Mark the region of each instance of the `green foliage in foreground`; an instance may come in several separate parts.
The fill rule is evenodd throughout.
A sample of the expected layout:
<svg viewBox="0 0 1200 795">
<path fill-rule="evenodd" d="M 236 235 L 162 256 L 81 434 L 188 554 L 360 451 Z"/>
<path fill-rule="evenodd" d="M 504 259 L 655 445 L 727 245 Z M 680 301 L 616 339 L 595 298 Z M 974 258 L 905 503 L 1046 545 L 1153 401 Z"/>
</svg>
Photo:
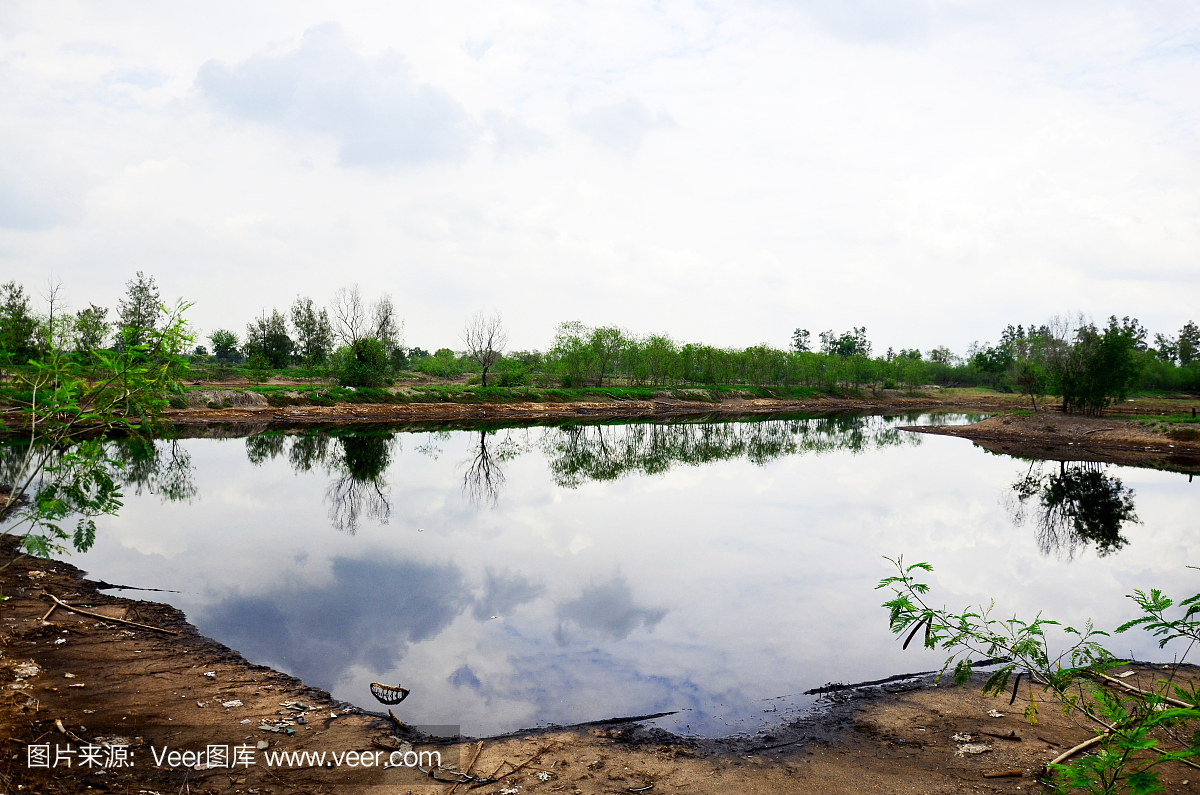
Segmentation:
<svg viewBox="0 0 1200 795">
<path fill-rule="evenodd" d="M 1038 615 L 1031 620 L 994 617 L 994 605 L 956 612 L 932 607 L 924 600 L 930 587 L 917 578 L 934 569 L 926 562 L 905 565 L 900 556 L 892 561 L 898 574 L 883 579 L 876 588 L 891 588 L 895 597 L 882 604 L 889 612 L 891 630 L 897 635 L 907 632 L 904 649 L 921 633 L 923 646 L 949 653 L 941 674 L 951 669 L 957 685 L 969 680 L 976 660 L 995 659 L 1001 664 L 985 681 L 983 692 L 994 697 L 1007 693 L 1010 681 L 1014 680 L 1010 704 L 1016 698 L 1023 678 L 1029 690 L 1025 717 L 1035 725 L 1039 716 L 1034 684 L 1066 714 L 1078 713 L 1100 726 L 1087 755 L 1047 766 L 1057 792 L 1120 793 L 1154 793 L 1162 790 L 1157 767 L 1200 755 L 1200 733 L 1192 731 L 1200 717 L 1200 690 L 1164 680 L 1155 691 L 1140 690 L 1106 675 L 1108 668 L 1122 664 L 1100 641 L 1110 634 L 1096 629 L 1089 622 L 1080 630 Z M 1131 594 L 1143 615 L 1116 628 L 1117 634 L 1140 626 L 1158 638 L 1160 649 L 1173 640 L 1200 641 L 1200 593 L 1176 604 L 1157 590 Z M 1047 635 L 1051 629 L 1065 636 L 1066 647 L 1053 649 Z M 1174 607 L 1185 608 L 1181 617 L 1167 616 Z M 1180 749 L 1168 750 L 1167 741 Z"/>
<path fill-rule="evenodd" d="M 94 543 L 96 516 L 117 514 L 122 505 L 120 470 L 125 466 L 99 439 L 114 432 L 128 437 L 149 439 L 156 429 L 156 420 L 173 395 L 181 393 L 179 381 L 188 366 L 181 354 L 192 340 L 181 314 L 190 306 L 180 301 L 171 311 L 161 306 L 159 315 L 139 328 L 122 330 L 124 342 L 117 351 L 95 351 L 87 362 L 58 348 L 48 337 L 44 356 L 12 369 L 12 403 L 16 409 L 16 421 L 0 427 L 26 442 L 19 455 L 0 460 L 0 481 L 10 489 L 9 498 L 0 509 L 0 523 L 6 524 L 2 534 L 20 536 L 25 552 L 43 557 L 64 550 L 66 541 L 82 552 Z M 77 517 L 73 530 L 63 526 L 68 517 Z"/>
</svg>

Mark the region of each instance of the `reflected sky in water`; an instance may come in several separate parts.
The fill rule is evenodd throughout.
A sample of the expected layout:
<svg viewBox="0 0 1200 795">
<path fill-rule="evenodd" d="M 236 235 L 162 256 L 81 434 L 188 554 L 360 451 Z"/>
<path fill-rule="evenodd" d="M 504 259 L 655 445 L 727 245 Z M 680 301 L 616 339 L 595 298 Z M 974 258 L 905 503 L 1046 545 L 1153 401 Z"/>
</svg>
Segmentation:
<svg viewBox="0 0 1200 795">
<path fill-rule="evenodd" d="M 367 690 L 372 680 L 413 690 L 396 712 L 407 723 L 460 725 L 470 734 L 680 709 L 657 724 L 673 730 L 717 736 L 758 729 L 810 704 L 799 692 L 832 681 L 856 681 L 941 666 L 938 654 L 913 647 L 903 653 L 889 632 L 876 581 L 889 573 L 883 554 L 933 562 L 934 599 L 955 608 L 995 597 L 998 611 L 1114 625 L 1134 615 L 1125 593 L 1154 586 L 1179 596 L 1199 590 L 1195 516 L 1200 485 L 1168 472 L 1097 466 L 1078 471 L 988 454 L 965 440 L 895 431 L 914 420 L 876 417 L 718 424 L 581 426 L 548 428 L 180 441 L 193 469 L 189 503 L 131 491 L 121 517 L 102 522 L 95 549 L 71 561 L 110 582 L 182 591 L 158 595 L 184 610 L 200 630 L 243 653 L 369 709 L 379 709 Z M 1137 508 L 1107 547 L 1066 523 L 1071 555 L 1054 554 L 1045 538 L 1055 516 L 1097 491 Z M 1158 657 L 1151 643 L 1130 634 L 1116 652 Z"/>
</svg>

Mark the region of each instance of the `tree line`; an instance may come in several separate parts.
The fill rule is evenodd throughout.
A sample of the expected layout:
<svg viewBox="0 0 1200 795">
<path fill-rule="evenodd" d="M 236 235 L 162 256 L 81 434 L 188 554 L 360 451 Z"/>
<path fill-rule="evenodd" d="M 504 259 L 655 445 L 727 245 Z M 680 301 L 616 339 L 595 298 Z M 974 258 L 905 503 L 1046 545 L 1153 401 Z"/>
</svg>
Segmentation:
<svg viewBox="0 0 1200 795">
<path fill-rule="evenodd" d="M 403 373 L 419 373 L 489 386 L 590 387 L 649 387 L 742 385 L 779 387 L 916 389 L 925 386 L 983 386 L 1026 394 L 1035 406 L 1044 394 L 1060 397 L 1064 410 L 1095 414 L 1135 390 L 1200 390 L 1200 329 L 1190 320 L 1175 334 L 1150 334 L 1136 319 L 1111 317 L 1099 326 L 1083 316 L 1054 318 L 1040 325 L 1007 325 L 996 343 L 973 343 L 962 357 L 941 346 L 925 351 L 903 348 L 875 354 L 865 326 L 842 332 L 795 329 L 785 350 L 766 344 L 737 348 L 678 341 L 666 334 L 637 335 L 619 327 L 561 323 L 546 351 L 508 351 L 506 330 L 499 315 L 479 313 L 466 320 L 459 339 L 433 352 L 405 345 L 403 321 L 389 295 L 367 298 L 356 285 L 339 289 L 325 308 L 300 295 L 286 311 L 264 309 L 241 333 L 217 328 L 187 355 L 194 369 L 235 367 L 255 381 L 288 368 L 355 387 L 384 387 Z M 59 285 L 50 284 L 42 294 L 48 311 L 34 312 L 30 293 L 13 281 L 0 287 L 0 367 L 35 360 L 53 346 L 87 360 L 100 351 L 139 345 L 159 326 L 164 310 L 154 278 L 139 272 L 128 283 L 111 321 L 107 309 L 93 304 L 72 313 L 64 310 Z"/>
</svg>

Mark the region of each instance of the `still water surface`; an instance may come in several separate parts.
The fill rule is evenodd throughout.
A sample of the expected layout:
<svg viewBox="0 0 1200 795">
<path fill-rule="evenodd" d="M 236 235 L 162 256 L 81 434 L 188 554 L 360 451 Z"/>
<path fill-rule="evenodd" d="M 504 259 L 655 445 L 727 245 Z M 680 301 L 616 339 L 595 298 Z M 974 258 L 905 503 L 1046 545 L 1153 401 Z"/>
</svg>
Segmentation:
<svg viewBox="0 0 1200 795">
<path fill-rule="evenodd" d="M 118 518 L 102 521 L 95 548 L 70 560 L 108 582 L 181 591 L 150 596 L 179 606 L 207 636 L 367 709 L 380 709 L 367 690 L 371 681 L 403 685 L 413 692 L 396 713 L 409 723 L 455 725 L 476 736 L 531 726 L 678 710 L 656 724 L 676 731 L 718 736 L 759 730 L 812 704 L 801 692 L 831 681 L 858 681 L 941 666 L 940 655 L 913 647 L 904 652 L 889 633 L 876 582 L 890 572 L 884 554 L 933 563 L 933 599 L 957 608 L 994 598 L 1001 613 L 1047 613 L 1061 620 L 1111 626 L 1133 616 L 1125 593 L 1153 586 L 1181 596 L 1200 589 L 1196 519 L 1200 487 L 1184 475 L 1120 467 L 1039 464 L 987 453 L 966 440 L 899 432 L 897 425 L 974 419 L 945 416 L 771 420 L 745 423 L 637 424 L 483 431 L 346 433 L 164 442 Z M 1121 635 L 1119 653 L 1163 657 L 1144 637 Z"/>
</svg>

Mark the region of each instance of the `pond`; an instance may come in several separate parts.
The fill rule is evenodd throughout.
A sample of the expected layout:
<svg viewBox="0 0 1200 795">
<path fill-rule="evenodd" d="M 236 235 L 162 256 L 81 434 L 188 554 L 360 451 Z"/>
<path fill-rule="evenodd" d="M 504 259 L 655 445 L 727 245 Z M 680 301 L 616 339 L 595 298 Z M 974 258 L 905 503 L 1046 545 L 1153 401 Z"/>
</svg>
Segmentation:
<svg viewBox="0 0 1200 795">
<path fill-rule="evenodd" d="M 412 694 L 394 709 L 402 720 L 420 726 L 460 727 L 464 734 L 487 735 L 538 725 L 671 712 L 654 723 L 676 732 L 715 736 L 757 731 L 811 707 L 811 687 L 939 668 L 942 656 L 913 646 L 904 652 L 889 631 L 876 582 L 891 572 L 884 555 L 931 562 L 932 600 L 958 608 L 995 599 L 999 613 L 1031 616 L 1040 610 L 1063 621 L 1111 627 L 1135 615 L 1128 593 L 1156 586 L 1180 597 L 1200 590 L 1196 521 L 1199 487 L 1182 474 L 1111 466 L 1030 462 L 988 453 L 966 440 L 898 431 L 903 424 L 973 422 L 965 415 L 841 417 L 461 430 L 386 428 L 162 442 L 153 451 L 127 452 L 129 485 L 121 517 L 100 522 L 96 546 L 70 562 L 111 583 L 179 591 L 145 595 L 180 607 L 203 634 L 366 709 L 381 710 L 368 690 L 372 681 L 405 686 Z M 1145 659 L 1163 656 L 1147 638 L 1132 633 L 1115 638 L 1115 651 Z"/>
</svg>

